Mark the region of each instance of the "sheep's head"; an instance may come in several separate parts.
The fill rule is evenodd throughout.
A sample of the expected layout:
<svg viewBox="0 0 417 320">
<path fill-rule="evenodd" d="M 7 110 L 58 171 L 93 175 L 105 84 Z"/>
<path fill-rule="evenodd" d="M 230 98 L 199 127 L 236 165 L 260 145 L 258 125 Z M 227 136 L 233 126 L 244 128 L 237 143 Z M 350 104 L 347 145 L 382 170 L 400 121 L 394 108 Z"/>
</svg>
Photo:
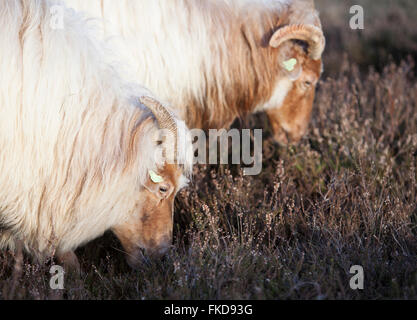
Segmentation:
<svg viewBox="0 0 417 320">
<path fill-rule="evenodd" d="M 182 170 L 176 165 L 167 164 L 165 167 L 155 172 L 150 170 L 149 175 L 139 196 L 139 201 L 133 212 L 131 212 L 128 221 L 112 229 L 121 242 L 126 252 L 126 257 L 130 266 L 134 268 L 138 267 L 145 256 L 142 250 L 144 250 L 147 257 L 154 258 L 158 258 L 164 255 L 172 245 L 173 217 L 173 210 L 175 197 L 177 192 L 183 185 L 184 178 L 182 174 Z"/>
<path fill-rule="evenodd" d="M 188 147 L 180 144 L 181 152 L 177 152 L 179 143 L 178 136 L 189 131 L 185 128 L 178 128 L 179 123 L 166 108 L 152 98 L 143 97 L 140 102 L 150 109 L 154 115 L 158 123 L 159 130 L 156 131 L 155 144 L 162 154 L 156 151 L 156 156 L 152 156 L 157 164 L 154 170 L 148 169 L 147 175 L 141 186 L 139 193 L 136 198 L 138 199 L 128 216 L 123 223 L 113 227 L 113 231 L 121 242 L 126 252 L 128 262 L 130 266 L 135 267 L 139 266 L 144 257 L 143 250 L 147 257 L 156 258 L 165 254 L 172 244 L 173 216 L 174 201 L 176 193 L 188 183 L 183 171 L 190 171 L 190 162 L 180 158 L 180 154 L 192 149 L 183 150 Z"/>
<path fill-rule="evenodd" d="M 280 75 L 277 80 L 276 92 L 272 94 L 280 99 L 278 106 L 274 105 L 266 109 L 269 118 L 271 123 L 276 141 L 282 144 L 295 143 L 299 141 L 307 131 L 314 100 L 316 86 L 322 71 L 322 62 L 321 58 L 325 45 L 325 38 L 320 28 L 312 25 L 291 25 L 278 29 L 272 36 L 270 42 L 270 47 L 281 51 L 279 55 Z"/>
</svg>

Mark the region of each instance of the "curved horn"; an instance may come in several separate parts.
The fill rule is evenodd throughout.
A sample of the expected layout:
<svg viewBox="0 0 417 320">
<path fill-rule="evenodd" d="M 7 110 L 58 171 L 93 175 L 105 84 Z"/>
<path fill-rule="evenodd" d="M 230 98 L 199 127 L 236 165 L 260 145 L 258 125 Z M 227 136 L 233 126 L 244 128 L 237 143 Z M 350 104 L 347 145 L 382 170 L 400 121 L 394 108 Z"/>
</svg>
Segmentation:
<svg viewBox="0 0 417 320">
<path fill-rule="evenodd" d="M 178 131 L 177 124 L 173 116 L 161 103 L 154 99 L 148 96 L 144 96 L 138 99 L 142 104 L 149 108 L 154 115 L 159 125 L 160 129 L 166 129 L 170 131 L 173 135 L 175 140 L 174 156 L 176 159 L 177 151 L 177 147 Z"/>
<path fill-rule="evenodd" d="M 316 60 L 320 59 L 325 47 L 325 38 L 321 29 L 315 26 L 311 25 L 298 24 L 296 25 L 291 25 L 281 28 L 275 32 L 271 38 L 270 42 L 270 46 L 277 48 L 283 43 L 289 40 L 302 40 L 307 42 L 309 46 L 308 52 L 311 59 Z"/>
</svg>

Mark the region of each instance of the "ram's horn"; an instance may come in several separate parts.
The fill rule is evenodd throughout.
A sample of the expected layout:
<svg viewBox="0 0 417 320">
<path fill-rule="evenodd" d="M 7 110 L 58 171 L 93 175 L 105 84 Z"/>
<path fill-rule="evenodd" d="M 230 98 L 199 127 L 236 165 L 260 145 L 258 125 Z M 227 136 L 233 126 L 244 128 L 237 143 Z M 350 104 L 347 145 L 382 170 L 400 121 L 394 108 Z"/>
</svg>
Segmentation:
<svg viewBox="0 0 417 320">
<path fill-rule="evenodd" d="M 161 103 L 154 99 L 148 96 L 144 96 L 139 99 L 141 103 L 151 110 L 155 117 L 158 123 L 160 129 L 164 129 L 168 130 L 173 134 L 175 146 L 174 149 L 174 159 L 176 159 L 177 153 L 177 147 L 178 131 L 177 124 L 173 116 Z"/>
<path fill-rule="evenodd" d="M 315 26 L 311 25 L 298 24 L 296 25 L 291 25 L 281 28 L 275 32 L 271 38 L 270 42 L 270 46 L 277 48 L 283 43 L 290 40 L 299 40 L 306 41 L 310 47 L 308 49 L 309 57 L 314 60 L 319 60 L 321 57 L 325 47 L 325 38 L 321 29 Z"/>
</svg>

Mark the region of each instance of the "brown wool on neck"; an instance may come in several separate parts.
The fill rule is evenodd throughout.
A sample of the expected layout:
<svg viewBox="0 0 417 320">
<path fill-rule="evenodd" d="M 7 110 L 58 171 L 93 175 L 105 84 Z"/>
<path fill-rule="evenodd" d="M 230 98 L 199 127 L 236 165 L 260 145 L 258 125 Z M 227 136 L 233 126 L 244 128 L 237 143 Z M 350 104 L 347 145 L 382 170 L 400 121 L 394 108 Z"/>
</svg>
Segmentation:
<svg viewBox="0 0 417 320">
<path fill-rule="evenodd" d="M 256 8 L 259 13 L 254 16 L 249 12 L 241 12 L 237 14 L 229 13 L 229 19 L 226 24 L 213 26 L 212 34 L 222 34 L 225 39 L 226 45 L 224 49 L 215 51 L 217 59 L 222 67 L 222 73 L 211 70 L 205 71 L 206 88 L 205 97 L 202 102 L 195 97 L 191 97 L 187 103 L 187 125 L 191 128 L 211 129 L 228 127 L 238 117 L 243 118 L 254 111 L 256 106 L 270 99 L 276 84 L 276 79 L 279 73 L 278 55 L 280 50 L 269 47 L 269 38 L 278 27 L 289 23 L 288 10 L 281 12 L 267 8 L 262 9 Z"/>
</svg>

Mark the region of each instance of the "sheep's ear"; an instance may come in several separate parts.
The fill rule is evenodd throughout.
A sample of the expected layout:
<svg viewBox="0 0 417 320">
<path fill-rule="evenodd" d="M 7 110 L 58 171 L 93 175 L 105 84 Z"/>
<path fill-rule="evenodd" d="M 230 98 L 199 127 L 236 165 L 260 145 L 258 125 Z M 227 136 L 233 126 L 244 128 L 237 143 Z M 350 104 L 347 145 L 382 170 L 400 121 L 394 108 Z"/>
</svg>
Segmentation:
<svg viewBox="0 0 417 320">
<path fill-rule="evenodd" d="M 169 197 L 173 191 L 173 189 L 172 185 L 169 181 L 165 181 L 165 179 L 154 171 L 150 170 L 148 178 L 144 185 L 146 189 L 152 193 L 156 196 L 161 200 L 163 200 Z"/>
<path fill-rule="evenodd" d="M 302 72 L 302 67 L 299 61 L 294 57 L 293 58 L 285 59 L 281 62 L 281 66 L 284 71 L 291 80 L 293 81 L 297 80 L 300 76 Z"/>
</svg>

